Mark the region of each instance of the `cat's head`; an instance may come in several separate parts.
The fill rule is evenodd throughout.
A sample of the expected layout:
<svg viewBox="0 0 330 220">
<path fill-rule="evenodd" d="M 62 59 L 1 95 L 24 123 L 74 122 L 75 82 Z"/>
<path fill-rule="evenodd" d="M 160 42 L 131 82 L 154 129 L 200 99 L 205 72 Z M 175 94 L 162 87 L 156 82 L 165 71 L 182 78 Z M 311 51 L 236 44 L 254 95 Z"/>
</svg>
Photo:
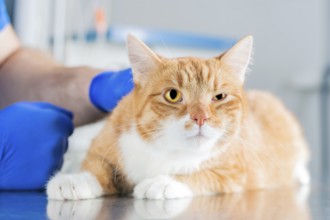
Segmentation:
<svg viewBox="0 0 330 220">
<path fill-rule="evenodd" d="M 244 102 L 243 85 L 251 54 L 253 40 L 251 36 L 245 37 L 225 53 L 213 58 L 205 59 L 188 57 L 169 59 L 158 55 L 136 38 L 130 35 L 127 41 L 129 57 L 133 72 L 135 87 L 133 94 L 136 108 L 135 117 L 136 128 L 140 136 L 147 141 L 161 143 L 160 145 L 170 151 L 192 151 L 197 152 L 210 150 L 218 142 L 224 142 L 238 133 L 244 114 Z"/>
</svg>

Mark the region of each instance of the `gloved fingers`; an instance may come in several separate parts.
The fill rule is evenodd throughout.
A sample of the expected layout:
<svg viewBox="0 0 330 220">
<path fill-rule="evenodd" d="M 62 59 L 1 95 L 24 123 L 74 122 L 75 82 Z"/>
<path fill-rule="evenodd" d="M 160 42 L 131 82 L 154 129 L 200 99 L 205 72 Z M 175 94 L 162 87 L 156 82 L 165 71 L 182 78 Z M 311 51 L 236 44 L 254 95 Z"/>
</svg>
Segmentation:
<svg viewBox="0 0 330 220">
<path fill-rule="evenodd" d="M 63 108 L 56 106 L 50 103 L 42 102 L 34 102 L 33 105 L 38 107 L 42 109 L 43 110 L 48 110 L 52 111 L 57 114 L 53 116 L 57 127 L 58 125 L 59 129 L 58 131 L 62 131 L 69 136 L 73 133 L 74 127 L 72 120 L 73 118 L 73 114 L 67 110 Z"/>
<path fill-rule="evenodd" d="M 59 133 L 68 137 L 73 133 L 74 129 L 73 121 L 65 115 L 61 113 L 57 113 L 52 116 L 52 117 L 48 119 L 52 124 L 52 125 L 54 132 L 59 132 Z"/>
<path fill-rule="evenodd" d="M 65 138 L 64 138 L 62 150 L 63 150 L 63 154 L 65 154 L 67 152 L 69 144 L 68 137 L 67 137 Z"/>
<path fill-rule="evenodd" d="M 63 131 L 65 131 L 68 136 L 72 136 L 70 135 L 73 133 L 74 129 L 73 121 L 71 119 L 69 120 L 66 118 L 62 118 L 65 120 L 62 120 L 62 127 Z M 62 115 L 61 115 L 62 117 L 64 116 Z"/>
<path fill-rule="evenodd" d="M 73 133 L 74 127 L 72 120 L 73 116 L 72 113 L 62 108 L 49 103 L 43 102 L 18 102 L 7 107 L 1 111 L 4 114 L 8 114 L 12 116 L 16 115 L 15 116 L 17 122 L 18 118 L 20 119 L 21 126 L 29 127 L 33 126 L 32 124 L 39 125 L 43 126 L 52 121 L 54 131 L 59 132 L 68 136 Z M 9 123 L 11 119 L 6 117 L 2 120 L 2 124 Z M 8 122 L 6 122 L 3 120 L 7 120 Z"/>
<path fill-rule="evenodd" d="M 134 83 L 133 78 L 132 71 L 131 69 L 127 69 L 117 73 L 118 74 L 117 79 L 120 82 L 117 82 L 121 85 L 117 87 L 120 88 L 121 88 L 123 92 L 123 94 L 126 94 L 131 91 L 134 87 Z"/>
<path fill-rule="evenodd" d="M 28 102 L 19 102 L 7 107 L 0 111 L 0 154 L 1 162 L 0 169 L 0 189 L 37 189 L 42 188 L 49 178 L 49 175 L 62 166 L 63 161 L 63 157 L 68 147 L 68 137 L 73 131 L 72 115 L 65 110 L 48 103 Z M 6 175 L 6 179 L 1 177 Z"/>
<path fill-rule="evenodd" d="M 133 77 L 132 73 L 132 69 L 130 68 L 128 68 L 126 69 L 114 72 L 112 73 L 117 76 L 120 75 L 122 77 L 127 77 L 127 79 L 132 79 Z"/>
<path fill-rule="evenodd" d="M 127 77 L 123 77 L 117 84 L 114 91 L 118 98 L 120 98 L 125 95 L 132 91 L 132 90 L 134 87 L 134 83 L 132 79 Z"/>
<path fill-rule="evenodd" d="M 101 73 L 94 77 L 91 83 L 89 91 L 89 97 L 92 104 L 100 110 L 104 112 L 107 112 L 107 109 L 103 106 L 102 99 L 99 94 L 103 94 L 104 87 L 103 82 L 108 78 L 109 78 L 108 74 L 104 73 Z"/>
<path fill-rule="evenodd" d="M 52 170 L 55 171 L 61 169 L 61 168 L 63 164 L 64 159 L 64 155 L 68 149 L 68 138 L 66 137 L 59 137 L 58 140 L 57 147 L 55 148 L 53 148 L 53 152 L 52 153 L 53 157 L 52 157 L 54 161 L 54 166 Z"/>
<path fill-rule="evenodd" d="M 41 108 L 42 109 L 48 109 L 56 111 L 61 113 L 65 115 L 71 120 L 73 119 L 73 115 L 72 112 L 68 111 L 68 110 L 58 106 L 54 105 L 50 103 L 44 102 L 34 102 L 30 103 Z"/>
<path fill-rule="evenodd" d="M 133 89 L 134 85 L 132 70 L 133 69 L 129 68 L 124 70 L 116 72 L 114 72 L 111 76 L 113 82 L 114 80 L 114 86 L 121 87 L 125 89 L 126 91 L 130 91 Z M 122 85 L 120 86 L 116 85 L 118 84 Z"/>
<path fill-rule="evenodd" d="M 73 118 L 73 114 L 69 111 L 65 109 L 47 102 L 17 102 L 7 107 L 8 109 L 13 108 L 22 108 L 33 109 L 37 108 L 42 109 L 53 110 L 57 112 L 59 112 L 65 115 L 70 119 L 72 120 Z"/>
<path fill-rule="evenodd" d="M 118 77 L 118 75 L 124 76 L 128 76 L 131 80 L 132 76 L 132 69 L 130 68 L 125 69 L 116 71 L 105 71 L 100 73 L 95 77 L 102 77 L 106 78 L 111 77 Z"/>
<path fill-rule="evenodd" d="M 131 68 L 116 72 L 105 72 L 101 73 L 94 78 L 91 83 L 89 96 L 91 101 L 96 107 L 105 112 L 110 111 L 113 109 L 121 98 L 126 95 L 133 89 L 134 85 L 132 73 Z"/>
</svg>

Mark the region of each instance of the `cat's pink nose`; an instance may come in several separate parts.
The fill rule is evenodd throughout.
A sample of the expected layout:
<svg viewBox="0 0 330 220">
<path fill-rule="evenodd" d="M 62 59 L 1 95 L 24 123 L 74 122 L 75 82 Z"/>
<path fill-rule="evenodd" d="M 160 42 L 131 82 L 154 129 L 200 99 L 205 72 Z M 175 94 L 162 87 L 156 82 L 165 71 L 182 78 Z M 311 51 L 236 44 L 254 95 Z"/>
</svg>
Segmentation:
<svg viewBox="0 0 330 220">
<path fill-rule="evenodd" d="M 191 119 L 194 120 L 199 127 L 203 126 L 206 120 L 209 118 L 207 114 L 203 113 L 199 113 L 197 114 L 191 115 Z"/>
</svg>

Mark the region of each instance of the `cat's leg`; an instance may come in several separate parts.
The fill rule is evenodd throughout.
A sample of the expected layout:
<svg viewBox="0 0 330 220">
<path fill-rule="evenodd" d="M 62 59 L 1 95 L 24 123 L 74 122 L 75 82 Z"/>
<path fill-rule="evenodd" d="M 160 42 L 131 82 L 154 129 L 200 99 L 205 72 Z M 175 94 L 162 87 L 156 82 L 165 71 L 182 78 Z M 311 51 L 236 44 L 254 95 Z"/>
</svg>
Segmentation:
<svg viewBox="0 0 330 220">
<path fill-rule="evenodd" d="M 225 174 L 220 174 L 213 170 L 207 170 L 194 173 L 190 175 L 170 176 L 161 175 L 150 179 L 145 180 L 136 185 L 134 189 L 134 197 L 142 199 L 142 198 L 151 199 L 168 199 L 183 198 L 192 197 L 196 195 L 211 195 L 219 193 L 223 193 L 238 192 L 244 190 L 244 185 L 245 179 L 244 175 L 240 176 L 234 170 Z"/>
<path fill-rule="evenodd" d="M 51 179 L 47 185 L 47 194 L 49 199 L 62 200 L 70 200 L 89 199 L 98 197 L 103 195 L 103 191 L 101 186 L 95 176 L 88 172 L 82 172 L 71 174 L 67 174 L 59 172 Z"/>
<path fill-rule="evenodd" d="M 99 197 L 106 194 L 113 194 L 118 192 L 112 183 L 112 171 L 111 167 L 105 160 L 98 156 L 88 154 L 83 164 L 81 172 L 72 174 L 59 173 L 54 176 L 49 182 L 47 186 L 47 194 L 49 199 L 65 200 L 69 200 L 90 199 Z"/>
<path fill-rule="evenodd" d="M 147 179 L 144 180 L 135 186 L 133 194 L 135 198 L 144 199 L 144 198 L 151 199 L 170 199 L 181 198 L 192 197 L 193 193 L 189 186 L 181 182 L 170 176 L 165 175 L 161 175 L 153 178 Z"/>
</svg>

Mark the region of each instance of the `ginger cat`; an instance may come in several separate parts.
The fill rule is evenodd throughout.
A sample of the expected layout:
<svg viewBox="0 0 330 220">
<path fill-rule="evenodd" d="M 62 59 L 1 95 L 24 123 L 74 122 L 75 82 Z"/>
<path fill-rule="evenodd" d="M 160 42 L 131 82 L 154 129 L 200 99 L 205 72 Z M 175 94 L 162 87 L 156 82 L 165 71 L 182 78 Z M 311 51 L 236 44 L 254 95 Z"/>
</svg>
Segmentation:
<svg viewBox="0 0 330 220">
<path fill-rule="evenodd" d="M 59 173 L 51 179 L 47 187 L 48 199 L 86 199 L 115 194 L 133 194 L 134 198 L 159 199 L 168 199 L 233 192 L 293 185 L 297 182 L 304 184 L 309 183 L 309 174 L 306 168 L 309 156 L 308 150 L 298 123 L 282 103 L 270 94 L 259 91 L 244 91 L 243 85 L 252 50 L 252 36 L 245 37 L 225 53 L 215 58 L 205 59 L 187 57 L 172 59 L 167 59 L 156 54 L 140 41 L 132 36 L 128 36 L 128 51 L 134 77 L 135 89 L 121 101 L 109 117 L 101 133 L 95 138 L 83 163 L 80 173 L 72 174 Z"/>
</svg>

